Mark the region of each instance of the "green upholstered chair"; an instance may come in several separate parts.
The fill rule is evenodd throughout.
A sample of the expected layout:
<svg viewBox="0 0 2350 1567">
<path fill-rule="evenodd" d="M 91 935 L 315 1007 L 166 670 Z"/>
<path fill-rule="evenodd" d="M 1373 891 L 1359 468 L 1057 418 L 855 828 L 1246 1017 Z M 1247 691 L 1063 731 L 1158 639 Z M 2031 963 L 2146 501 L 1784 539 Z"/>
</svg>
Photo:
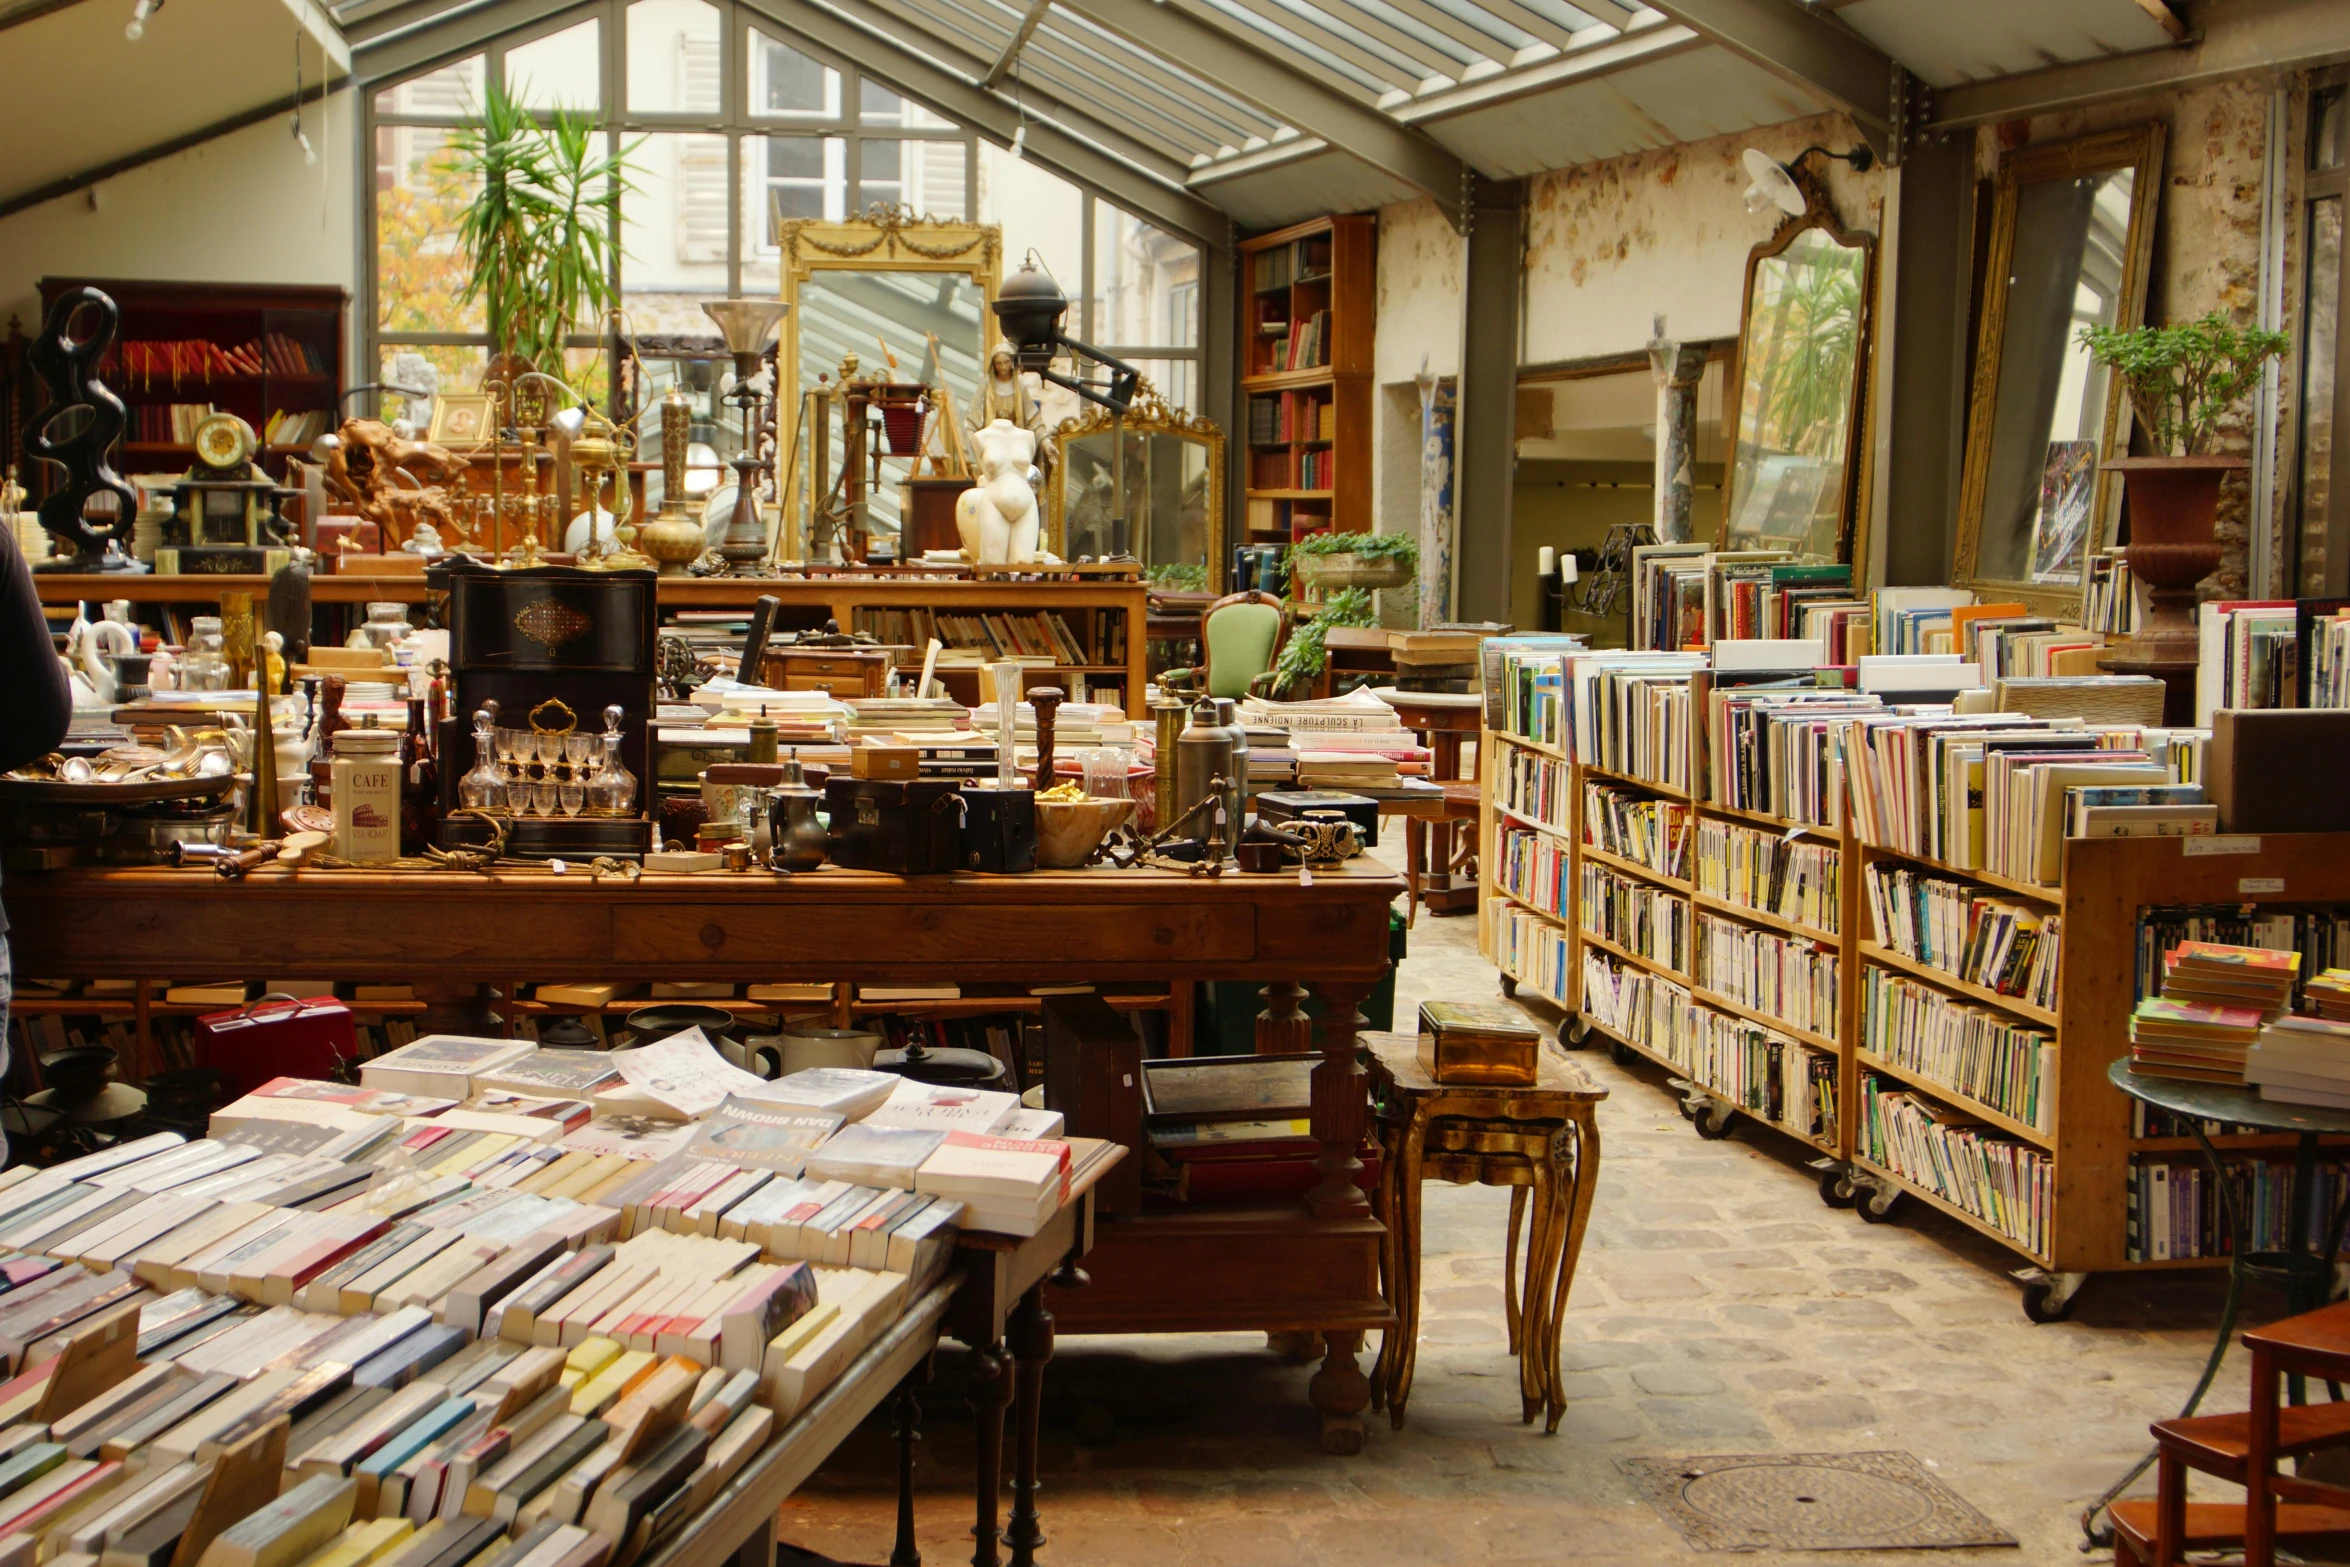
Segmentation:
<svg viewBox="0 0 2350 1567">
<path fill-rule="evenodd" d="M 1199 640 L 1202 662 L 1197 667 L 1167 670 L 1160 678 L 1161 688 L 1172 694 L 1216 696 L 1237 699 L 1246 695 L 1269 693 L 1273 669 L 1289 626 L 1283 600 L 1260 590 L 1230 594 L 1209 605 L 1201 616 Z"/>
</svg>

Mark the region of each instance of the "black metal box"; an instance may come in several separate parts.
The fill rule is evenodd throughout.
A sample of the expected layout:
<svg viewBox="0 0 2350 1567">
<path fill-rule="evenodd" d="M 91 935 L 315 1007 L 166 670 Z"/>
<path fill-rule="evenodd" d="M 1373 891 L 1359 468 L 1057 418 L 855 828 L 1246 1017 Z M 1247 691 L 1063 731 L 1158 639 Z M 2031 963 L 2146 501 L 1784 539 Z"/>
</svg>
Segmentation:
<svg viewBox="0 0 2350 1567">
<path fill-rule="evenodd" d="M 832 833 L 830 854 L 833 862 L 848 868 L 912 875 L 948 873 L 961 867 L 963 809 L 956 797 L 962 792 L 949 780 L 869 780 L 835 776 L 826 781 L 825 803 Z"/>
<path fill-rule="evenodd" d="M 959 796 L 965 811 L 962 827 L 960 869 L 994 873 L 1032 872 L 1036 865 L 1037 831 L 1034 792 L 1030 789 L 990 789 L 961 789 Z"/>
</svg>

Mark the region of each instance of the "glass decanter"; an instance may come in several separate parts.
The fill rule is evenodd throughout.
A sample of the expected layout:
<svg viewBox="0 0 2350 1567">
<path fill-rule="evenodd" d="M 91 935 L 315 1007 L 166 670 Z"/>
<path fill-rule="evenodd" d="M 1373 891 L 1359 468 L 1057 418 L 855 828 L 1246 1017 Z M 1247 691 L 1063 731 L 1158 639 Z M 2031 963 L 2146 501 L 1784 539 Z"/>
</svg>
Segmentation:
<svg viewBox="0 0 2350 1567">
<path fill-rule="evenodd" d="M 227 689 L 231 671 L 225 653 L 225 637 L 222 618 L 218 616 L 197 616 L 191 620 L 191 632 L 178 666 L 179 689 L 190 691 L 218 691 Z"/>
<path fill-rule="evenodd" d="M 622 710 L 616 705 L 605 708 L 606 728 L 602 736 L 602 754 L 597 771 L 587 786 L 587 802 L 590 813 L 603 816 L 626 816 L 632 814 L 637 791 L 637 779 L 625 768 L 620 755 L 622 737 L 619 727 Z"/>
<path fill-rule="evenodd" d="M 505 780 L 493 757 L 493 722 L 487 710 L 477 710 L 473 717 L 473 735 L 475 743 L 476 761 L 474 767 L 459 780 L 460 805 L 468 809 L 496 809 L 503 800 Z"/>
</svg>

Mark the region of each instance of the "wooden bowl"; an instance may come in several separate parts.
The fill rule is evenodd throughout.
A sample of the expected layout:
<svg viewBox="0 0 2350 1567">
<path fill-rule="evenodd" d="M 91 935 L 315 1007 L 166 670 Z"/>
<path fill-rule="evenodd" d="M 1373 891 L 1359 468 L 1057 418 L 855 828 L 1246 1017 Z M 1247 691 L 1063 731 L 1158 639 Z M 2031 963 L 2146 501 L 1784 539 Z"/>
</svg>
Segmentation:
<svg viewBox="0 0 2350 1567">
<path fill-rule="evenodd" d="M 1043 868 L 1078 868 L 1087 862 L 1109 832 L 1127 820 L 1136 806 L 1132 799 L 1087 799 L 1079 801 L 1037 801 L 1037 864 Z"/>
</svg>

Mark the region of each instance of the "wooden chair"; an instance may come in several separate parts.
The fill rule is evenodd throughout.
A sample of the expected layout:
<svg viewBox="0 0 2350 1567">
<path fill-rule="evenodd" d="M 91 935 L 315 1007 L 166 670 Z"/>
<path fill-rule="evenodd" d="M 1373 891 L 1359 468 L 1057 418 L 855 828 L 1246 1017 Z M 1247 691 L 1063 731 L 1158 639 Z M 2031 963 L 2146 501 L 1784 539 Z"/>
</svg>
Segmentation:
<svg viewBox="0 0 2350 1567">
<path fill-rule="evenodd" d="M 2350 1446 L 2350 1401 L 2280 1406 L 2277 1385 L 2281 1376 L 2350 1380 L 2350 1303 L 2328 1307 L 2245 1333 L 2241 1341 L 2252 1354 L 2250 1408 L 2242 1412 L 2165 1420 L 2151 1427 L 2157 1443 L 2157 1497 L 2115 1504 L 2116 1560 L 2138 1567 L 2175 1567 L 2187 1550 L 2242 1545 L 2246 1567 L 2272 1567 L 2277 1542 L 2350 1541 L 2350 1488 L 2279 1474 L 2279 1461 Z M 2193 1470 L 2245 1486 L 2245 1504 L 2187 1504 L 2186 1477 Z"/>
<path fill-rule="evenodd" d="M 1200 664 L 1187 668 L 1171 669 L 1160 675 L 1160 687 L 1171 694 L 1238 698 L 1263 691 L 1269 694 L 1272 671 L 1288 633 L 1288 616 L 1283 599 L 1255 590 L 1229 594 L 1211 603 L 1201 614 L 1199 636 Z"/>
</svg>

